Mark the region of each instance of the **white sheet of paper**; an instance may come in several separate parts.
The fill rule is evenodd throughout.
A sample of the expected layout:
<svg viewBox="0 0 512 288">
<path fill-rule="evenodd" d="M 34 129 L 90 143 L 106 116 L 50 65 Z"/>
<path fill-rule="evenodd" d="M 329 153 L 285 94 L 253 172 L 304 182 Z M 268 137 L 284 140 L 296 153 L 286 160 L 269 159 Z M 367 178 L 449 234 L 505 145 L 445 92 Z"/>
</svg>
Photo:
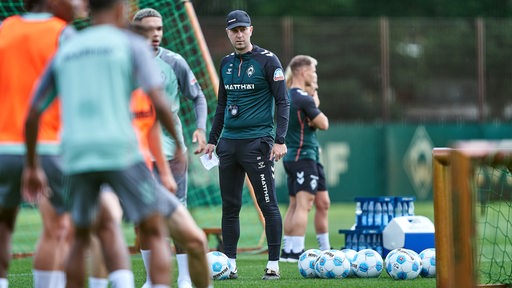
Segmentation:
<svg viewBox="0 0 512 288">
<path fill-rule="evenodd" d="M 219 161 L 218 157 L 214 154 L 212 154 L 212 158 L 210 160 L 208 154 L 203 154 L 205 155 L 200 156 L 200 160 L 205 169 L 210 170 L 214 167 L 219 165 Z"/>
</svg>

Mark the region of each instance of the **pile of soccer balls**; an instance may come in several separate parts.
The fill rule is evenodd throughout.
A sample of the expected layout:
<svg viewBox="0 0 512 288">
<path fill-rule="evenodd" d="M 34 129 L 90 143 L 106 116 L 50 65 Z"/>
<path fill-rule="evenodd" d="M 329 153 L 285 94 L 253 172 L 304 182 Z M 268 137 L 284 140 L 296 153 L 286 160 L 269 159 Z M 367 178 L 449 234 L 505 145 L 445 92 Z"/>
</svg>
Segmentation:
<svg viewBox="0 0 512 288">
<path fill-rule="evenodd" d="M 345 278 L 349 277 L 372 278 L 378 278 L 385 269 L 390 277 L 397 280 L 403 280 L 414 279 L 421 275 L 423 277 L 435 277 L 436 273 L 436 261 L 434 248 L 425 249 L 419 254 L 410 249 L 398 248 L 389 252 L 384 261 L 377 251 L 370 249 L 364 249 L 357 252 L 351 249 L 336 250 L 334 249 L 322 251 L 317 249 L 310 249 L 304 252 L 300 257 L 298 263 L 298 269 L 300 274 L 305 278 Z M 217 251 L 207 253 L 211 277 L 215 280 L 223 280 L 228 278 L 231 271 L 231 267 L 227 256 L 221 252 Z"/>
<path fill-rule="evenodd" d="M 304 252 L 300 257 L 298 263 L 299 273 L 305 278 L 344 278 L 348 277 L 375 278 L 379 277 L 384 269 L 394 279 L 400 280 L 411 279 L 415 279 L 420 275 L 423 277 L 435 277 L 435 248 L 426 249 L 419 254 L 409 249 L 399 248 L 389 252 L 384 261 L 381 256 L 377 251 L 370 249 L 364 249 L 357 252 L 351 249 L 321 251 L 317 249 L 310 249 Z"/>
<path fill-rule="evenodd" d="M 298 263 L 299 273 L 306 278 L 346 278 L 351 276 L 366 277 L 379 277 L 384 267 L 382 258 L 380 254 L 374 250 L 370 249 L 365 249 L 358 252 L 350 249 L 338 250 L 333 249 L 329 250 L 321 251 L 317 249 L 311 249 L 304 252 L 300 257 Z"/>
</svg>

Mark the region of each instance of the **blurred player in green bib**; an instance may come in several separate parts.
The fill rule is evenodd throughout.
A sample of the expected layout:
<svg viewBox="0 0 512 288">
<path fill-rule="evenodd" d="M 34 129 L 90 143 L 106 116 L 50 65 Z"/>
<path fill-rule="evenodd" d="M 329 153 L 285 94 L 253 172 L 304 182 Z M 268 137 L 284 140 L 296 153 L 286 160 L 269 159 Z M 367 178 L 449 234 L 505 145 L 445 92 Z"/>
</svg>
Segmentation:
<svg viewBox="0 0 512 288">
<path fill-rule="evenodd" d="M 63 169 L 67 177 L 67 188 L 70 192 L 72 218 L 75 225 L 75 238 L 67 266 L 68 287 L 84 287 L 84 252 L 88 244 L 92 224 L 96 217 L 101 184 L 110 184 L 122 203 L 125 217 L 129 221 L 137 223 L 148 237 L 149 247 L 166 253 L 156 253 L 152 260 L 153 269 L 152 278 L 155 287 L 168 287 L 170 282 L 170 268 L 169 249 L 165 238 L 167 234 L 162 215 L 174 211 L 181 205 L 176 197 L 172 206 L 161 207 L 157 189 L 164 189 L 156 181 L 144 162 L 131 121 L 130 100 L 132 91 L 140 85 L 151 99 L 160 122 L 177 139 L 171 114 L 163 97 L 163 85 L 159 69 L 155 64 L 146 40 L 140 36 L 126 30 L 129 2 L 124 0 L 89 0 L 93 24 L 62 45 L 45 72 L 37 89 L 26 122 L 27 163 L 24 173 L 24 195 L 27 200 L 34 200 L 46 191 L 46 178 L 40 168 L 35 149 L 40 115 L 58 94 L 62 104 L 62 149 Z M 113 237 L 121 231 L 118 225 L 98 235 L 102 245 L 106 264 L 113 287 L 134 287 L 133 273 L 130 269 L 130 258 L 123 238 Z M 177 156 L 182 155 L 181 146 L 177 146 Z"/>
</svg>

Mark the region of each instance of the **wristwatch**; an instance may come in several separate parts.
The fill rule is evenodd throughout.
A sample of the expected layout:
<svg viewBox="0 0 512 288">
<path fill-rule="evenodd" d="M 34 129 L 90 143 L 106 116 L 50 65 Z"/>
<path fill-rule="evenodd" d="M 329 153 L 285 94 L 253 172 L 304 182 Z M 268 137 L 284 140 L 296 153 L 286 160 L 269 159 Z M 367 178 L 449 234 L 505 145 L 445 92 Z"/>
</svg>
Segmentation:
<svg viewBox="0 0 512 288">
<path fill-rule="evenodd" d="M 278 144 L 284 144 L 285 142 L 285 137 L 281 136 L 282 137 L 276 137 L 275 143 Z"/>
</svg>

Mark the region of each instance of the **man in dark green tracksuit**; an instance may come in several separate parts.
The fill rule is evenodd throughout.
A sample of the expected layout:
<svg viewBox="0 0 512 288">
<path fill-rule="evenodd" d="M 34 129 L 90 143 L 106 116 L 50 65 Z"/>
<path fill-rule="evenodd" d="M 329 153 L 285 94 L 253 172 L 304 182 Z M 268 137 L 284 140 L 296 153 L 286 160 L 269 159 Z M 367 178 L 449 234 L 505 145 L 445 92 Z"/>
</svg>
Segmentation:
<svg viewBox="0 0 512 288">
<path fill-rule="evenodd" d="M 289 104 L 282 67 L 278 58 L 271 52 L 250 43 L 250 39 L 253 30 L 249 16 L 245 11 L 235 10 L 228 14 L 226 32 L 235 52 L 228 55 L 222 60 L 219 73 L 220 78 L 217 109 L 205 153 L 211 155 L 215 148 L 220 160 L 219 174 L 222 202 L 222 233 L 225 252 L 233 266 L 230 278 L 237 278 L 236 259 L 237 244 L 240 234 L 239 214 L 242 202 L 242 190 L 246 172 L 255 191 L 256 199 L 265 219 L 265 229 L 269 253 L 269 258 L 263 280 L 280 279 L 278 264 L 282 231 L 282 219 L 277 203 L 274 178 L 274 162 L 282 158 L 287 150 L 284 142 L 288 126 Z"/>
</svg>

